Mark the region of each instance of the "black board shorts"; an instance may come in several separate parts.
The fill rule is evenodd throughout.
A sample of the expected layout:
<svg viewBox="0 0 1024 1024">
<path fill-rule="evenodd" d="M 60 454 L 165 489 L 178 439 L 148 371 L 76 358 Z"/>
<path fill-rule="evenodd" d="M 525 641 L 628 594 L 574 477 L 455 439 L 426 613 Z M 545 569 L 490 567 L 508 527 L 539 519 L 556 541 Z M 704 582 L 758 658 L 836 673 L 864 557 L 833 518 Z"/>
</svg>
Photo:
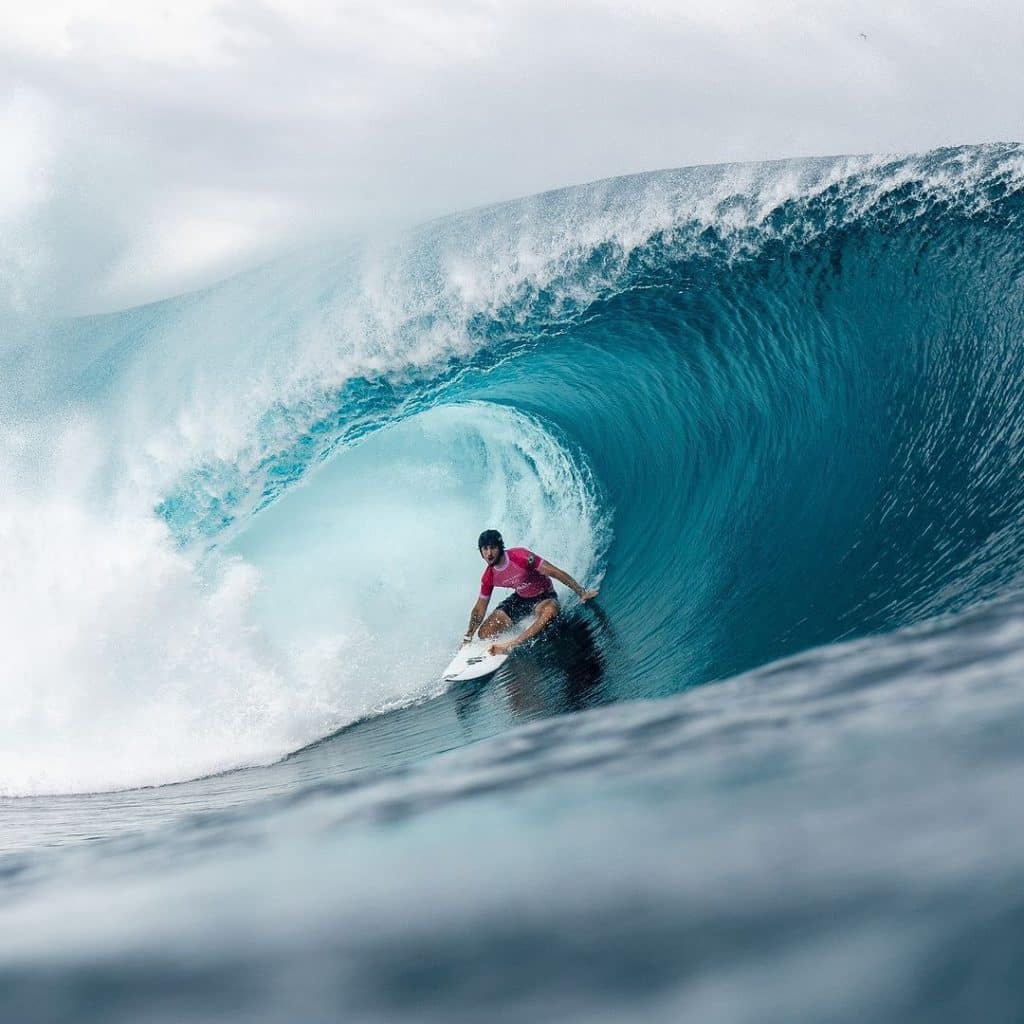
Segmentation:
<svg viewBox="0 0 1024 1024">
<path fill-rule="evenodd" d="M 557 595 L 553 589 L 534 597 L 522 597 L 515 592 L 498 604 L 497 609 L 502 611 L 514 622 L 533 613 L 537 605 L 543 601 L 552 599 L 557 600 Z"/>
</svg>

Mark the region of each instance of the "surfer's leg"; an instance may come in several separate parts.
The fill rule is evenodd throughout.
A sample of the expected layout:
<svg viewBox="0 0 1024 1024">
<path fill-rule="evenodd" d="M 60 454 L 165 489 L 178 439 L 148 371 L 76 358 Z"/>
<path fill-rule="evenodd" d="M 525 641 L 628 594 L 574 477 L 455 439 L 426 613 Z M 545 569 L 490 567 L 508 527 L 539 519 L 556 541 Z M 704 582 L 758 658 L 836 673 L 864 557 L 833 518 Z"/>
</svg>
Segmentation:
<svg viewBox="0 0 1024 1024">
<path fill-rule="evenodd" d="M 502 610 L 498 608 L 488 616 L 479 628 L 477 635 L 482 639 L 490 638 L 498 635 L 508 629 L 512 624 L 512 619 Z"/>
<path fill-rule="evenodd" d="M 560 611 L 560 605 L 557 599 L 549 599 L 539 603 L 537 607 L 535 623 L 538 633 L 557 617 Z"/>
<path fill-rule="evenodd" d="M 559 602 L 553 598 L 539 602 L 536 608 L 536 615 L 534 621 L 516 638 L 516 642 L 521 644 L 537 635 L 547 627 L 555 618 L 558 614 L 560 609 Z"/>
</svg>

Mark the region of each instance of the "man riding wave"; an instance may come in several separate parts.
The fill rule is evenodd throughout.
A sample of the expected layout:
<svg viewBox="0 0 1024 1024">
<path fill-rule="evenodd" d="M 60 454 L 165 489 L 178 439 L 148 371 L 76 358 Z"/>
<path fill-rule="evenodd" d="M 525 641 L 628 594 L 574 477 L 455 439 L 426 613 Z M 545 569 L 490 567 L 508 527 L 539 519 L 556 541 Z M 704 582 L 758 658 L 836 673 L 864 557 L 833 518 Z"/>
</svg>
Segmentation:
<svg viewBox="0 0 1024 1024">
<path fill-rule="evenodd" d="M 491 638 L 507 630 L 516 622 L 531 614 L 535 615 L 534 621 L 516 637 L 508 642 L 491 644 L 489 654 L 505 654 L 538 634 L 559 614 L 560 606 L 551 581 L 556 579 L 577 594 L 581 602 L 587 602 L 598 594 L 597 590 L 585 590 L 569 575 L 528 549 L 522 547 L 506 549 L 502 536 L 496 529 L 484 530 L 478 540 L 478 548 L 487 565 L 482 575 L 480 594 L 472 610 L 468 629 L 463 642 L 469 642 L 475 633 L 482 639 Z M 495 586 L 514 590 L 485 620 L 485 615 Z"/>
</svg>

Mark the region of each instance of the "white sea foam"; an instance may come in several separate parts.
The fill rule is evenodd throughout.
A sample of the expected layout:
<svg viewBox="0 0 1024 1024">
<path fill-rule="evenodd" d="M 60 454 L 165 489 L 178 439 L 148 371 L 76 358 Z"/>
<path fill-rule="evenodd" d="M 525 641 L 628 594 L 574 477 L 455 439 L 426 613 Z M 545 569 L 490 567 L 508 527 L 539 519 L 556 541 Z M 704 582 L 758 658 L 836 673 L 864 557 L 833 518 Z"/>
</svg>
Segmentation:
<svg viewBox="0 0 1024 1024">
<path fill-rule="evenodd" d="M 25 439 L 8 438 L 3 461 L 10 488 L 0 512 L 0 646 L 5 651 L 4 700 L 0 705 L 0 794 L 90 791 L 170 782 L 252 763 L 266 763 L 355 719 L 437 692 L 438 677 L 467 619 L 481 565 L 473 547 L 480 528 L 500 524 L 514 541 L 532 545 L 583 578 L 593 579 L 608 534 L 587 472 L 541 424 L 509 410 L 477 405 L 441 409 L 379 434 L 340 456 L 252 524 L 230 550 L 201 563 L 176 548 L 165 524 L 121 493 L 117 501 L 102 497 L 103 443 L 93 424 L 69 423 L 48 464 L 30 466 Z"/>
</svg>

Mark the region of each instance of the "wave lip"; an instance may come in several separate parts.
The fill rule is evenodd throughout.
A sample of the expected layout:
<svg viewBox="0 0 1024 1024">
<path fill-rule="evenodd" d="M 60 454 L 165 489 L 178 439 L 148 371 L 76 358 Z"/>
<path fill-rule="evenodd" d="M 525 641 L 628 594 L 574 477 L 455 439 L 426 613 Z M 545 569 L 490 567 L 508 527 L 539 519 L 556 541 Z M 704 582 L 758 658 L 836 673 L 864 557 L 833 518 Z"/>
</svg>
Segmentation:
<svg viewBox="0 0 1024 1024">
<path fill-rule="evenodd" d="M 403 235 L 307 251 L 189 296 L 110 316 L 86 318 L 59 329 L 60 386 L 101 407 L 107 430 L 130 456 L 122 471 L 146 487 L 176 533 L 192 541 L 215 534 L 274 499 L 316 461 L 402 410 L 426 407 L 475 367 L 492 366 L 549 332 L 565 330 L 600 302 L 627 291 L 664 266 L 665 256 L 699 270 L 710 261 L 750 260 L 770 244 L 807 245 L 822 234 L 861 222 L 883 209 L 909 223 L 939 205 L 980 217 L 1021 184 L 1024 160 L 1019 145 L 945 149 L 916 157 L 843 157 L 690 168 L 631 176 L 558 191 L 433 222 Z M 38 372 L 54 378 L 53 361 Z"/>
</svg>

